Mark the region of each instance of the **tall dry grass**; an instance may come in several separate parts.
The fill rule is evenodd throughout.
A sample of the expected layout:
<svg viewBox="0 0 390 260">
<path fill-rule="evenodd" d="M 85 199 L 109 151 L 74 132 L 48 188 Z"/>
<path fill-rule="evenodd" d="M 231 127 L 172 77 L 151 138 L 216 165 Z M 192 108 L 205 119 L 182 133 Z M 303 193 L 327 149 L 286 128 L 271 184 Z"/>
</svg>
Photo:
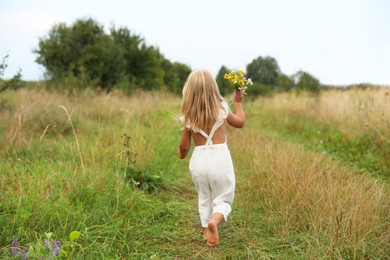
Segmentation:
<svg viewBox="0 0 390 260">
<path fill-rule="evenodd" d="M 306 150 L 300 145 L 284 142 L 263 133 L 258 129 L 252 128 L 248 121 L 244 139 L 237 130 L 230 138 L 230 142 L 237 167 L 237 176 L 239 180 L 238 200 L 243 209 L 248 209 L 247 215 L 248 221 L 261 221 L 270 233 L 279 237 L 279 242 L 312 259 L 316 259 L 326 256 L 332 259 L 357 258 L 385 258 L 390 256 L 390 192 L 388 186 L 384 186 L 366 175 L 358 175 L 352 170 L 331 160 L 326 154 L 317 154 Z"/>
<path fill-rule="evenodd" d="M 304 92 L 298 96 L 294 93 L 285 93 L 279 94 L 271 98 L 261 98 L 259 102 L 261 102 L 267 110 L 275 112 L 279 111 L 286 112 L 293 114 L 303 114 L 310 119 L 324 122 L 334 129 L 338 129 L 344 134 L 353 138 L 373 133 L 377 134 L 381 140 L 390 144 L 390 88 L 368 88 L 368 89 L 332 90 L 324 91 L 318 96 L 313 96 Z"/>
<path fill-rule="evenodd" d="M 131 129 L 138 129 L 132 126 L 134 117 L 138 123 L 142 124 L 146 122 L 146 116 L 157 109 L 161 106 L 177 106 L 178 102 L 177 98 L 167 93 L 161 92 L 151 92 L 147 93 L 140 91 L 131 96 L 126 95 L 119 91 L 113 91 L 108 94 L 97 94 L 92 91 L 86 91 L 77 93 L 77 95 L 68 95 L 61 93 L 53 92 L 49 92 L 43 89 L 20 89 L 17 94 L 11 91 L 2 93 L 0 97 L 0 113 L 1 131 L 0 145 L 2 152 L 6 152 L 10 147 L 19 148 L 40 140 L 46 139 L 52 136 L 59 138 L 73 133 L 69 118 L 76 127 L 82 127 L 78 130 L 78 134 L 87 136 L 92 133 L 97 134 L 108 131 L 115 126 L 120 125 L 123 129 L 123 135 Z M 99 141 L 106 142 L 110 142 L 110 139 L 104 138 Z M 142 134 L 137 132 L 132 135 Z"/>
</svg>

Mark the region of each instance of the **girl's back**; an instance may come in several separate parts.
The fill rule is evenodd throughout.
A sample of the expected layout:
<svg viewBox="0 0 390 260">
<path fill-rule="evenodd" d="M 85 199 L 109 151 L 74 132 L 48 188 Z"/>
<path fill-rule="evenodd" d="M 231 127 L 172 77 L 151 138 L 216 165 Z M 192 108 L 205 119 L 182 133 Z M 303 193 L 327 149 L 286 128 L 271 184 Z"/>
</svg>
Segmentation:
<svg viewBox="0 0 390 260">
<path fill-rule="evenodd" d="M 195 71 L 189 75 L 183 89 L 183 100 L 181 108 L 181 112 L 183 121 L 183 137 L 180 147 L 189 149 L 191 138 L 193 139 L 196 146 L 202 145 L 206 144 L 206 138 L 198 131 L 203 130 L 208 136 L 217 120 L 220 124 L 213 135 L 212 143 L 217 144 L 226 142 L 226 122 L 231 126 L 239 128 L 243 126 L 245 122 L 245 115 L 241 106 L 241 102 L 242 96 L 240 97 L 235 96 L 234 102 L 236 110 L 236 114 L 231 113 L 227 104 L 224 100 L 220 93 L 216 82 L 209 72 L 205 71 Z"/>
</svg>

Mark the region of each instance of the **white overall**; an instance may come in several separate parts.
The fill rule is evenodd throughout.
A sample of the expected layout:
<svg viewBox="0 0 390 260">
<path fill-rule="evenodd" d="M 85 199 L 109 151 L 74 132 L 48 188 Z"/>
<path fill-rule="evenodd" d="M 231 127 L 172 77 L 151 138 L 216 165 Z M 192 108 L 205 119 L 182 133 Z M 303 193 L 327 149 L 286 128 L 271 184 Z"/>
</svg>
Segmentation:
<svg viewBox="0 0 390 260">
<path fill-rule="evenodd" d="M 193 182 L 198 193 L 198 204 L 201 223 L 202 227 L 208 227 L 208 223 L 214 213 L 219 213 L 223 215 L 226 222 L 231 209 L 234 198 L 235 186 L 235 178 L 232 158 L 226 142 L 221 144 L 213 144 L 212 139 L 214 132 L 220 127 L 221 122 L 217 121 L 214 125 L 209 135 L 207 135 L 202 129 L 198 132 L 207 139 L 206 143 L 207 144 L 195 147 L 190 160 L 189 168 L 192 175 Z"/>
</svg>

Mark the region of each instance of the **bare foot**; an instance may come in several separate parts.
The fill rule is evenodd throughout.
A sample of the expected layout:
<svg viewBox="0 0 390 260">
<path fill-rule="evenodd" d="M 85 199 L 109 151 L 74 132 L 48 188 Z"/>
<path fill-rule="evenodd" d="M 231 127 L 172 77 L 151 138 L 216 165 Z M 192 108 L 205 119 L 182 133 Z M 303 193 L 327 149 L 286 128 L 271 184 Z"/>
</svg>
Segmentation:
<svg viewBox="0 0 390 260">
<path fill-rule="evenodd" d="M 207 240 L 210 238 L 210 232 L 209 228 L 203 228 L 203 238 Z"/>
<path fill-rule="evenodd" d="M 218 223 L 213 219 L 208 222 L 209 236 L 207 244 L 208 246 L 213 247 L 217 245 L 219 241 L 218 227 Z"/>
</svg>

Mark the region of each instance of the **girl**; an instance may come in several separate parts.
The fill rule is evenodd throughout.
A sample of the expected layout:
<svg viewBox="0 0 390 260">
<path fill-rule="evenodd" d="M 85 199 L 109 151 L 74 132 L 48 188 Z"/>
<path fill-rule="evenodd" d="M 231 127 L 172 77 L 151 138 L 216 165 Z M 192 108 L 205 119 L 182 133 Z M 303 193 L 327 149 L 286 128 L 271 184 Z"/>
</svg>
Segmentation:
<svg viewBox="0 0 390 260">
<path fill-rule="evenodd" d="M 241 105 L 242 95 L 238 91 L 234 98 L 234 102 L 236 114 L 233 114 L 219 92 L 217 83 L 209 72 L 201 70 L 193 72 L 189 75 L 183 89 L 183 100 L 181 108 L 181 113 L 183 122 L 182 135 L 179 146 L 178 155 L 180 159 L 185 158 L 189 151 L 192 137 L 195 145 L 190 161 L 189 168 L 192 175 L 193 182 L 198 193 L 198 204 L 201 223 L 203 230 L 203 236 L 207 241 L 207 246 L 216 246 L 219 240 L 218 231 L 218 225 L 226 221 L 231 209 L 234 197 L 235 185 L 235 181 L 234 170 L 230 152 L 227 145 L 226 132 L 226 124 L 239 128 L 243 127 L 245 122 L 245 115 Z"/>
</svg>

